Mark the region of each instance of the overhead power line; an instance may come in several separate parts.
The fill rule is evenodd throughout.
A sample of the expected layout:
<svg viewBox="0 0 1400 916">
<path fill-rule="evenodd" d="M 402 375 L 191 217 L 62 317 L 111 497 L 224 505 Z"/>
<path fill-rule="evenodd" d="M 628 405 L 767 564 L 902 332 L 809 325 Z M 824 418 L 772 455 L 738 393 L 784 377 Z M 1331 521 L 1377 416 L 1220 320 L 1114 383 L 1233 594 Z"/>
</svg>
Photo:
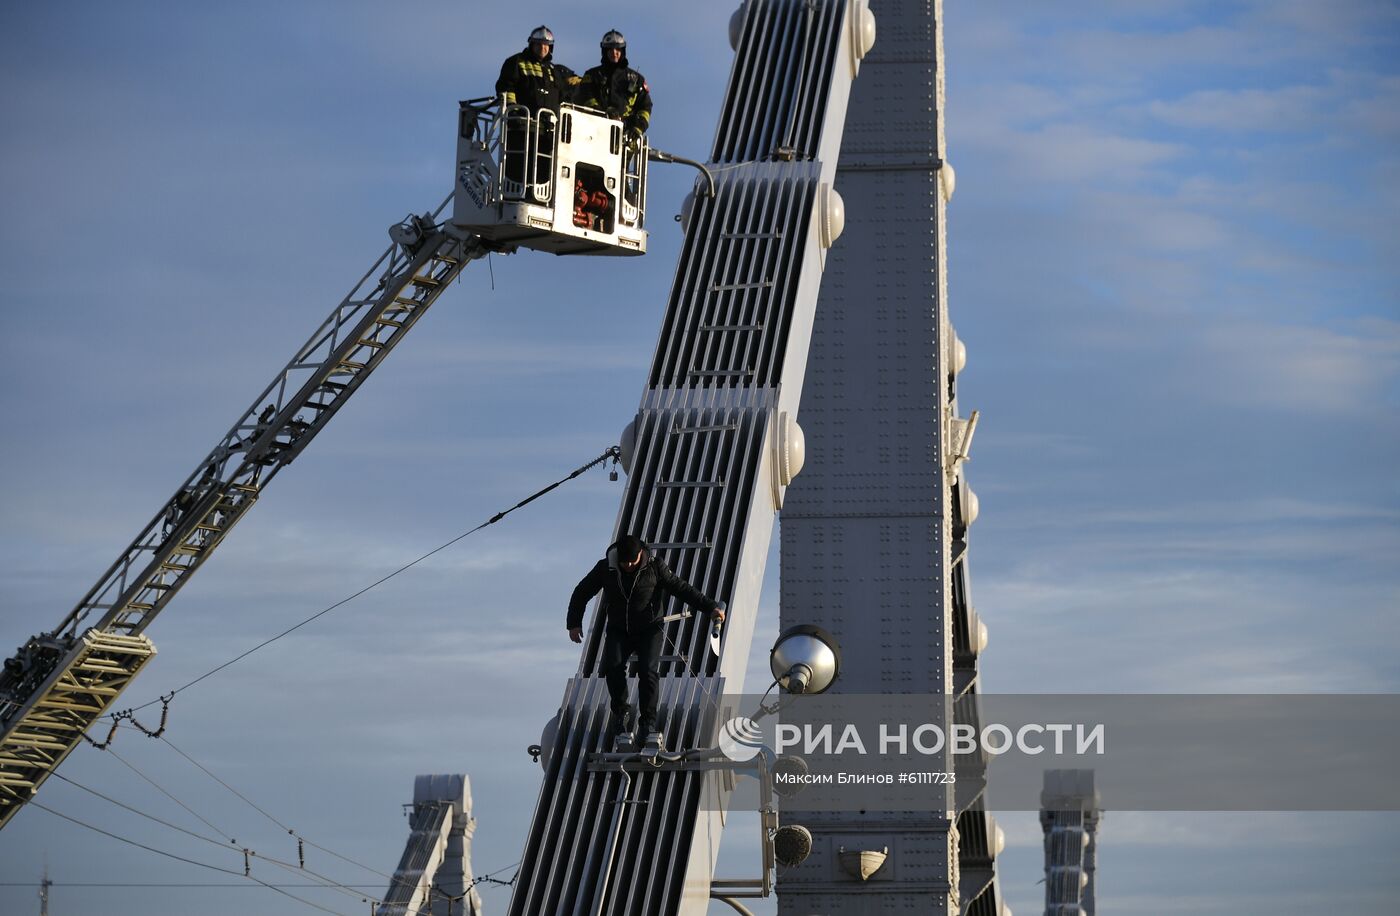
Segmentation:
<svg viewBox="0 0 1400 916">
<path fill-rule="evenodd" d="M 107 748 L 109 752 L 138 776 L 218 834 L 227 838 L 225 842 L 202 835 L 170 823 L 57 774 L 60 779 L 133 813 L 224 849 L 243 855 L 245 877 L 251 877 L 251 862 L 258 859 L 296 874 L 305 874 L 320 882 L 317 886 L 348 894 L 362 902 L 368 899 L 363 893 L 316 871 L 306 867 L 298 836 L 298 863 L 293 863 L 260 853 L 255 849 L 243 845 L 179 799 L 134 765 Z M 240 795 L 238 796 L 251 806 L 252 802 Z M 196 762 L 182 753 L 191 763 Z M 199 767 L 212 777 L 207 769 Z"/>
<path fill-rule="evenodd" d="M 191 764 L 278 827 L 297 840 L 299 844 L 304 844 L 389 881 L 397 882 L 393 876 L 370 866 L 345 856 L 306 838 L 247 797 L 204 765 L 163 737 L 164 743 Z"/>
<path fill-rule="evenodd" d="M 284 896 L 317 910 L 339 916 L 345 915 L 290 893 L 255 876 L 192 859 L 162 850 L 116 834 L 57 811 L 31 799 L 29 803 L 53 815 L 120 842 L 172 859 L 207 869 L 239 877 L 243 877 Z"/>
<path fill-rule="evenodd" d="M 226 874 L 243 877 L 241 872 L 204 862 L 192 859 L 152 847 L 105 830 L 50 808 L 32 799 L 29 803 L 53 815 L 123 843 L 169 858 L 189 864 Z"/>
<path fill-rule="evenodd" d="M 53 773 L 54 777 L 128 811 L 194 838 L 216 846 L 221 849 L 227 850 L 234 848 L 222 841 L 200 834 L 164 820 L 132 806 L 126 804 L 100 792 L 57 773 Z"/>
</svg>

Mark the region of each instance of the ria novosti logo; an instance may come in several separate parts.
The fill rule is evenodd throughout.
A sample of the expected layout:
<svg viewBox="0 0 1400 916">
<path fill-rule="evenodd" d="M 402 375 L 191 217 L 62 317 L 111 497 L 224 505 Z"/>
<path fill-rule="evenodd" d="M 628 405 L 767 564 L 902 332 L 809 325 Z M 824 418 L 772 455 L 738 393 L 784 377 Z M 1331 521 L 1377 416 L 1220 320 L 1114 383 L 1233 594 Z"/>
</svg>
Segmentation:
<svg viewBox="0 0 1400 916">
<path fill-rule="evenodd" d="M 935 755 L 942 754 L 962 755 L 983 754 L 998 756 L 1014 751 L 1029 756 L 1044 754 L 1105 755 L 1106 733 L 1105 724 L 1061 723 L 1029 723 L 1013 728 L 996 722 L 978 727 L 960 722 L 946 729 L 937 724 L 879 723 L 875 743 L 855 724 L 834 725 L 828 722 L 821 725 L 778 723 L 771 748 L 779 756 L 795 753 L 806 755 L 839 756 L 849 753 L 863 757 L 873 752 L 881 756 Z M 718 747 L 732 762 L 745 763 L 755 758 L 766 746 L 762 728 L 750 717 L 738 716 L 727 720 L 719 732 Z"/>
<path fill-rule="evenodd" d="M 745 763 L 757 756 L 764 747 L 763 733 L 758 724 L 748 717 L 738 716 L 727 721 L 720 730 L 718 745 L 722 753 L 729 759 L 737 763 Z"/>
</svg>

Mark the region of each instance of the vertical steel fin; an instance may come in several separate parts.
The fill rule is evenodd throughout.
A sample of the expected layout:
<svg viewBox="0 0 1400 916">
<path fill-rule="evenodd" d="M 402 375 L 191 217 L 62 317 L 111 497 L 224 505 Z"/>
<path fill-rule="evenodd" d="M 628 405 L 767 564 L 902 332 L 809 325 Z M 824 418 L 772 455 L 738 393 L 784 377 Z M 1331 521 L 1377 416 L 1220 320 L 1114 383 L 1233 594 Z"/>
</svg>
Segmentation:
<svg viewBox="0 0 1400 916">
<path fill-rule="evenodd" d="M 848 21 L 851 0 L 748 0 L 743 9 L 743 28 L 714 145 L 716 196 L 696 195 L 644 395 L 636 418 L 631 467 L 615 531 L 640 535 L 681 576 L 731 608 L 719 659 L 711 655 L 703 616 L 674 622 L 666 629 L 665 653 L 680 657 L 663 665 L 660 720 L 669 747 L 692 747 L 706 731 L 721 691 L 741 689 L 776 508 L 772 477 L 774 429 L 779 412 L 797 413 L 810 332 L 825 255 L 816 218 L 829 199 L 852 77 Z M 608 723 L 607 698 L 599 663 L 603 633 L 595 613 L 575 677 L 568 685 L 509 912 L 513 914 L 704 914 L 721 819 L 712 777 L 696 772 L 663 771 L 624 775 L 588 769 L 587 756 L 601 749 Z"/>
</svg>

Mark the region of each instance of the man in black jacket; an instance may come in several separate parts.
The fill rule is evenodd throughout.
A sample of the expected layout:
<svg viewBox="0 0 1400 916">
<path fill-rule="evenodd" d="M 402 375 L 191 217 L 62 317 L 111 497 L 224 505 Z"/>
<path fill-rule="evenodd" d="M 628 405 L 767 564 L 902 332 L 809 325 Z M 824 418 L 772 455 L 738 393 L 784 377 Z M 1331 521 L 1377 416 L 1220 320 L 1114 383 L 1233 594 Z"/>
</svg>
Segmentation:
<svg viewBox="0 0 1400 916">
<path fill-rule="evenodd" d="M 625 37 L 619 31 L 611 30 L 604 35 L 600 43 L 601 63 L 585 73 L 577 93 L 583 104 L 604 111 L 611 117 L 622 120 L 630 133 L 640 136 L 648 129 L 652 108 L 652 103 L 647 82 L 642 75 L 628 66 Z"/>
<path fill-rule="evenodd" d="M 543 110 L 557 110 L 561 101 L 567 98 L 581 81 L 572 70 L 555 62 L 553 57 L 554 39 L 553 32 L 543 25 L 531 32 L 524 50 L 506 59 L 502 66 L 495 88 L 506 105 L 518 104 L 526 106 L 534 113 Z"/>
<path fill-rule="evenodd" d="M 504 106 L 521 105 L 529 109 L 532 117 L 537 117 L 541 111 L 557 112 L 560 103 L 576 92 L 581 80 L 571 69 L 555 62 L 553 57 L 554 39 L 553 32 L 543 25 L 531 31 L 525 49 L 504 61 L 496 85 L 496 90 Z M 534 156 L 536 152 L 527 148 L 532 137 L 520 127 L 508 126 L 506 139 L 508 148 L 523 151 L 507 156 L 506 169 L 507 177 L 515 181 L 526 181 L 524 165 L 526 158 Z M 551 120 L 539 121 L 539 152 L 552 157 L 554 150 L 554 128 Z M 536 159 L 536 174 L 527 180 L 538 183 L 549 180 L 549 175 L 543 168 L 541 159 Z"/>
<path fill-rule="evenodd" d="M 627 688 L 627 661 L 635 653 L 640 668 L 638 733 L 644 737 L 647 744 L 659 746 L 660 736 L 655 729 L 660 658 L 663 635 L 663 600 L 668 593 L 722 621 L 725 613 L 718 603 L 675 575 L 661 560 L 650 557 L 645 544 L 636 536 L 626 535 L 610 547 L 606 558 L 598 562 L 574 589 L 568 606 L 567 626 L 570 639 L 581 643 L 584 611 L 588 600 L 601 590 L 605 632 L 601 666 L 608 685 L 614 735 L 619 737 L 632 731 Z"/>
</svg>

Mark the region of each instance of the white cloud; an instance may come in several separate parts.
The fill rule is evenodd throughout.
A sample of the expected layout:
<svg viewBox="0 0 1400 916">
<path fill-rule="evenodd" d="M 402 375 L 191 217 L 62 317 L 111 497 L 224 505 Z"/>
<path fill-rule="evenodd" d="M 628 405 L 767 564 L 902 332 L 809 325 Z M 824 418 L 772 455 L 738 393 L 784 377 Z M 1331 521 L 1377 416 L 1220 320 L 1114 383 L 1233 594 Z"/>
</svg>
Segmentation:
<svg viewBox="0 0 1400 916">
<path fill-rule="evenodd" d="M 1330 531 L 1299 532 L 1283 550 L 1266 536 L 1272 526 L 1232 528 L 1216 532 L 1217 519 L 1229 517 L 1228 506 L 1224 512 L 1203 511 L 1193 524 L 1136 529 L 1065 518 L 1053 531 L 1076 530 L 1072 547 L 1051 532 L 1018 540 L 1016 561 L 989 571 L 986 555 L 975 550 L 973 600 L 991 630 L 991 642 L 982 666 L 988 677 L 984 689 L 996 692 L 1385 692 L 1395 689 L 1395 674 L 1383 659 L 1400 648 L 1400 627 L 1391 620 L 1398 596 L 1393 586 L 1336 564 L 1356 562 Z M 1397 547 L 1394 524 L 1367 534 L 1349 531 L 1349 541 L 1369 541 L 1371 567 L 1382 571 Z M 1316 640 L 1319 613 L 1329 621 L 1327 641 Z"/>
<path fill-rule="evenodd" d="M 1232 132 L 1257 131 L 1300 133 L 1304 125 L 1317 126 L 1328 105 L 1335 102 L 1332 94 L 1322 87 L 1306 85 L 1265 89 L 1202 90 L 1173 101 L 1152 101 L 1146 108 L 1151 115 L 1168 124 L 1196 129 L 1205 128 Z"/>
<path fill-rule="evenodd" d="M 1111 248 L 1115 239 L 1120 246 L 1130 246 L 1147 252 L 1172 254 L 1183 252 L 1214 251 L 1233 242 L 1237 231 L 1219 217 L 1201 210 L 1184 207 L 1174 201 L 1136 193 L 1116 193 L 1100 192 L 1090 194 L 1085 202 L 1084 211 L 1097 221 L 1101 234 L 1100 240 L 1105 248 Z"/>
<path fill-rule="evenodd" d="M 1155 170 L 1182 156 L 1186 149 L 1176 144 L 1139 138 L 1098 125 L 1058 122 L 1034 129 L 1018 130 L 1010 127 L 995 114 L 972 116 L 960 126 L 957 138 L 951 141 L 954 152 L 961 150 L 967 155 L 966 143 L 972 147 L 976 156 L 993 155 L 1007 160 L 1007 167 L 1020 183 L 1045 181 L 1052 183 L 1051 190 L 1060 185 L 1081 185 L 1093 187 L 1134 185 Z"/>
<path fill-rule="evenodd" d="M 1009 125 L 1028 126 L 1059 120 L 1075 111 L 1066 91 L 1028 82 L 1009 82 L 973 86 L 960 93 L 957 98 L 960 107 L 949 115 L 955 118 L 959 129 L 955 135 L 974 123 L 997 123 Z"/>
<path fill-rule="evenodd" d="M 1345 333 L 1326 328 L 1294 326 L 1256 322 L 1217 323 L 1202 330 L 1203 357 L 1209 367 L 1199 377 L 1212 387 L 1211 394 L 1223 402 L 1242 406 L 1320 413 L 1347 413 L 1383 416 L 1393 409 L 1394 385 L 1400 377 L 1400 322 L 1376 319 L 1369 323 L 1368 333 Z"/>
<path fill-rule="evenodd" d="M 1393 142 L 1400 133 L 1400 77 L 1392 76 L 1377 78 L 1366 75 L 1372 92 L 1347 99 L 1342 104 L 1338 119 L 1341 124 L 1362 135 L 1375 137 L 1382 142 Z"/>
<path fill-rule="evenodd" d="M 1313 45 L 1336 51 L 1391 45 L 1395 42 L 1396 29 L 1400 27 L 1400 13 L 1393 4 L 1384 0 L 1352 0 L 1348 2 L 1322 5 L 1306 0 L 1255 0 L 1243 19 L 1244 24 L 1251 26 L 1272 26 L 1308 38 Z"/>
</svg>

